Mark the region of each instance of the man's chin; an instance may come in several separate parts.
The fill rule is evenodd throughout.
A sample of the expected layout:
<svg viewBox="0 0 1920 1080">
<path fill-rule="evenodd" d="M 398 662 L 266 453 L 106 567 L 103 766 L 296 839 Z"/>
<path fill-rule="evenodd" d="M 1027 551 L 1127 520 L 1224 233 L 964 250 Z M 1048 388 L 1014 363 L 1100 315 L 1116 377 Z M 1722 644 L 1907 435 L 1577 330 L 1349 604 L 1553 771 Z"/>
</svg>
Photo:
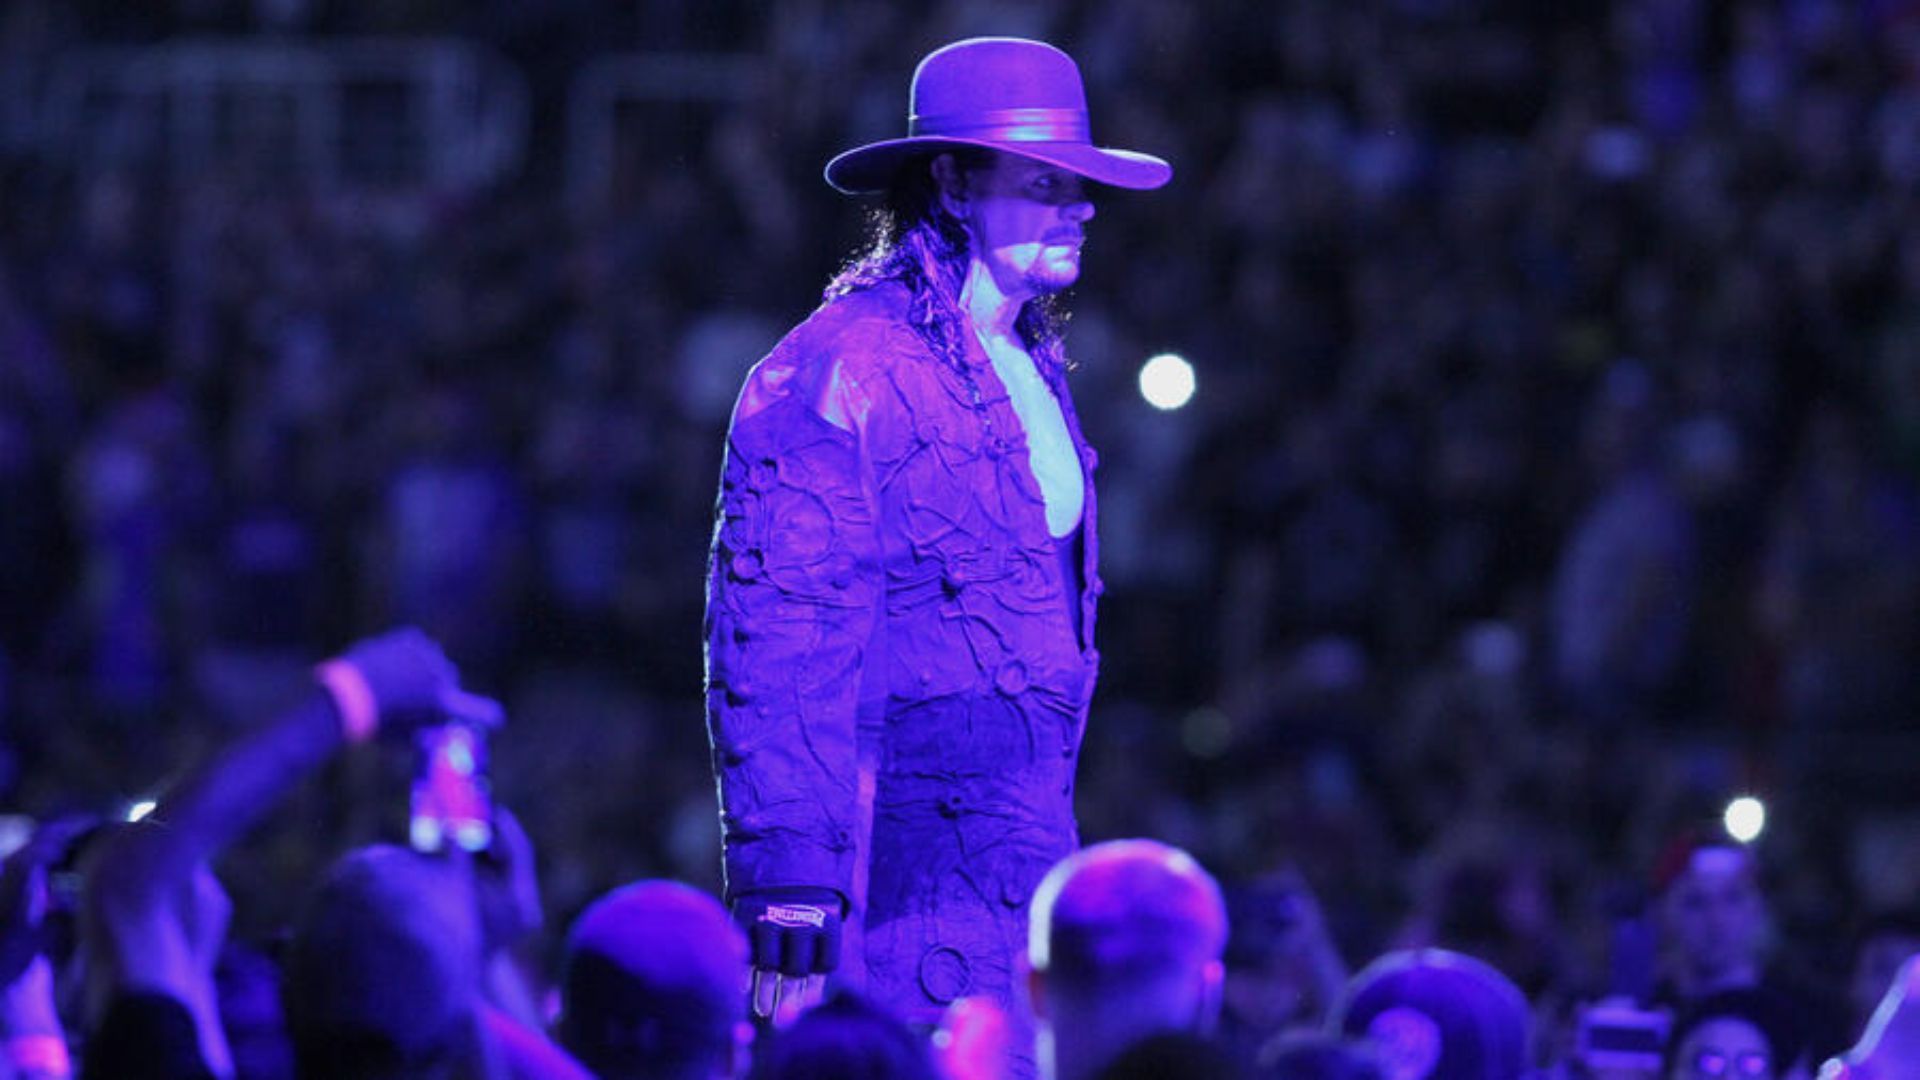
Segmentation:
<svg viewBox="0 0 1920 1080">
<path fill-rule="evenodd" d="M 1036 267 L 1027 275 L 1028 284 L 1037 295 L 1050 295 L 1070 289 L 1077 282 L 1079 275 L 1079 266 L 1075 264 L 1068 266 Z"/>
</svg>

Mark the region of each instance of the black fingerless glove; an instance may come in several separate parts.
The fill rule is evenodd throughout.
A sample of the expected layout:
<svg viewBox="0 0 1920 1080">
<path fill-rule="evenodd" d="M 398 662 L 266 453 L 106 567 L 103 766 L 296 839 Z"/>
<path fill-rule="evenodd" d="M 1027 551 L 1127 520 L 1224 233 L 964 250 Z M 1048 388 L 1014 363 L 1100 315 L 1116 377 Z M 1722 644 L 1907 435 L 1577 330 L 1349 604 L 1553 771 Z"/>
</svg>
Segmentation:
<svg viewBox="0 0 1920 1080">
<path fill-rule="evenodd" d="M 839 962 L 843 905 L 840 893 L 827 887 L 775 887 L 746 893 L 734 901 L 733 914 L 748 936 L 752 967 L 796 978 L 835 971 Z"/>
</svg>

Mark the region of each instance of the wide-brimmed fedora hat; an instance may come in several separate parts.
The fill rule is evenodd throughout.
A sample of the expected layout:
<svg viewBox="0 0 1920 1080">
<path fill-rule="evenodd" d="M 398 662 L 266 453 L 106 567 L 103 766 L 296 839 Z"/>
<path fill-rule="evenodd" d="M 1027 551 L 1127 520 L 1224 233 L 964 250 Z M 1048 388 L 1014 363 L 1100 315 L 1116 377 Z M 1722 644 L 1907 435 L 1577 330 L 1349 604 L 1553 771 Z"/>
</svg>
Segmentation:
<svg viewBox="0 0 1920 1080">
<path fill-rule="evenodd" d="M 974 38 L 947 45 L 924 57 L 913 75 L 907 137 L 877 142 L 841 153 L 826 166 L 825 177 L 831 186 L 850 194 L 885 190 L 905 161 L 950 148 L 968 146 L 999 150 L 1057 166 L 1099 183 L 1131 189 L 1152 189 L 1166 184 L 1173 173 L 1168 162 L 1148 154 L 1093 146 L 1082 78 L 1074 61 L 1062 51 L 1043 42 L 1013 38 Z"/>
</svg>

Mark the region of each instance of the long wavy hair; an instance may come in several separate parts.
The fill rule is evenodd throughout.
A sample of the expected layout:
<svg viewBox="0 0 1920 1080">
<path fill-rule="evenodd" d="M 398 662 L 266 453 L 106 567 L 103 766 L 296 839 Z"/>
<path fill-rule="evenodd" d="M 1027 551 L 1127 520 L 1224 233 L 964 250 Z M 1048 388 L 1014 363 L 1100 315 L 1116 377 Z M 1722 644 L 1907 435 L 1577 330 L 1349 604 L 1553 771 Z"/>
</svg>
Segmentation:
<svg viewBox="0 0 1920 1080">
<path fill-rule="evenodd" d="M 832 279 L 823 293 L 826 301 L 895 281 L 909 291 L 908 322 L 938 358 L 963 373 L 967 370 L 964 341 L 968 332 L 958 301 L 971 256 L 969 237 L 963 223 L 944 207 L 929 162 L 922 160 L 901 168 L 883 206 L 869 213 L 866 245 Z M 1049 374 L 1069 368 L 1063 339 L 1068 313 L 1059 293 L 1029 299 L 1016 321 L 1016 331 L 1042 372 Z M 952 151 L 959 172 L 967 177 L 990 167 L 992 151 L 962 146 Z"/>
</svg>

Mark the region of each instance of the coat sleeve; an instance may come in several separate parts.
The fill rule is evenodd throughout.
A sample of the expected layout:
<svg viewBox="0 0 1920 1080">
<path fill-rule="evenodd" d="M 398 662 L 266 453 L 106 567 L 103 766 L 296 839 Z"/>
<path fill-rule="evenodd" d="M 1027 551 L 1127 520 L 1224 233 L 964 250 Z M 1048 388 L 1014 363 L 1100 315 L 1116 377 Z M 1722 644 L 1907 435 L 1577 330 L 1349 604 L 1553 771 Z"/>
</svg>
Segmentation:
<svg viewBox="0 0 1920 1080">
<path fill-rule="evenodd" d="M 850 897 L 860 822 L 856 716 L 882 587 L 874 507 L 866 481 L 853 390 L 835 365 L 817 374 L 784 362 L 778 350 L 751 374 L 731 422 L 708 572 L 706 639 L 706 718 L 720 801 L 727 900 L 763 887 L 798 885 L 831 887 Z"/>
</svg>

